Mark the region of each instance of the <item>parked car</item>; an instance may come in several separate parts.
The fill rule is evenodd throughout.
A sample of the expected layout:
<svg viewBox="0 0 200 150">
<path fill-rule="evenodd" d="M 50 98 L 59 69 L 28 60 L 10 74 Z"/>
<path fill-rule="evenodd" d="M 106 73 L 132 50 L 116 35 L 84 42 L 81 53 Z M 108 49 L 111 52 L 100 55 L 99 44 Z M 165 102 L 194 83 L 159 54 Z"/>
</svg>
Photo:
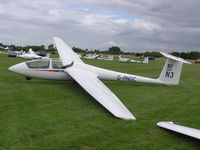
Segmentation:
<svg viewBox="0 0 200 150">
<path fill-rule="evenodd" d="M 198 64 L 196 63 L 200 64 L 200 58 L 199 58 L 193 62 L 195 62 L 195 64 Z"/>
<path fill-rule="evenodd" d="M 8 57 L 16 57 L 16 55 L 15 51 L 13 51 L 9 50 L 8 53 Z"/>
</svg>

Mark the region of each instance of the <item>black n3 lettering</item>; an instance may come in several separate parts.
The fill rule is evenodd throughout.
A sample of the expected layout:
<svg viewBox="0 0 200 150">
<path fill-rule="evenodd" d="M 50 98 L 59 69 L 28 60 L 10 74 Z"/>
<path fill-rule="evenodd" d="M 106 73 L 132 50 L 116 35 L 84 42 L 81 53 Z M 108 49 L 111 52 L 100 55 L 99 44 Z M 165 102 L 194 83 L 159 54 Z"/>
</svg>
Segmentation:
<svg viewBox="0 0 200 150">
<path fill-rule="evenodd" d="M 170 71 L 172 72 L 169 71 L 166 71 L 165 77 L 168 78 L 173 78 L 174 76 L 174 72 Z"/>
</svg>

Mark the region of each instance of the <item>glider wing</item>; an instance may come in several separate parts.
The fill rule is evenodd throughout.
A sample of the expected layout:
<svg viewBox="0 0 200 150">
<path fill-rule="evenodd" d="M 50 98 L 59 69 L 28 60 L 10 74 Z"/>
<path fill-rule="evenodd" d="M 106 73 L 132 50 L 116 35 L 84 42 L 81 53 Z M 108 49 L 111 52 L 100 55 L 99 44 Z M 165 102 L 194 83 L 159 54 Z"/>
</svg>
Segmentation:
<svg viewBox="0 0 200 150">
<path fill-rule="evenodd" d="M 64 70 L 86 91 L 95 99 L 109 111 L 115 116 L 122 119 L 128 120 L 135 119 L 135 118 L 123 104 L 117 97 L 117 96 L 112 93 L 98 78 L 95 74 L 84 70 L 79 68 L 70 67 Z"/>
<path fill-rule="evenodd" d="M 56 46 L 57 49 L 61 60 L 64 66 L 69 64 L 69 61 L 80 62 L 78 63 L 83 63 L 83 62 L 73 50 L 67 45 L 64 41 L 57 37 L 54 37 L 54 39 Z"/>
<path fill-rule="evenodd" d="M 157 123 L 157 126 L 173 131 L 189 136 L 200 140 L 200 130 L 198 129 L 196 129 L 180 125 L 178 125 L 172 122 L 161 122 Z"/>
</svg>

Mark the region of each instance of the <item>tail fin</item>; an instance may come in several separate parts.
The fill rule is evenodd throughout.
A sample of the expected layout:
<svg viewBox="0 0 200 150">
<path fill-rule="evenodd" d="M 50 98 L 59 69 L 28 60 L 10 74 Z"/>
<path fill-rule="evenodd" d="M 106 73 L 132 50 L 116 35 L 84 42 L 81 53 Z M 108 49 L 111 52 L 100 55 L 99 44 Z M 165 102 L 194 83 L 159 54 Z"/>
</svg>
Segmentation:
<svg viewBox="0 0 200 150">
<path fill-rule="evenodd" d="M 120 54 L 119 57 L 120 60 L 122 58 Z"/>
<path fill-rule="evenodd" d="M 29 51 L 30 54 L 35 55 L 36 55 L 34 51 L 30 48 Z"/>
<path fill-rule="evenodd" d="M 47 53 L 45 57 L 48 58 L 50 58 L 50 53 Z"/>
<path fill-rule="evenodd" d="M 167 57 L 167 58 L 166 62 L 158 79 L 163 82 L 167 84 L 178 85 L 179 83 L 181 73 L 182 69 L 182 65 L 183 63 L 192 64 L 189 62 L 184 60 L 184 59 L 176 57 L 166 53 L 160 52 L 163 56 Z"/>
<path fill-rule="evenodd" d="M 149 60 L 149 57 L 144 57 L 144 61 L 143 59 L 142 63 L 148 64 Z"/>
</svg>

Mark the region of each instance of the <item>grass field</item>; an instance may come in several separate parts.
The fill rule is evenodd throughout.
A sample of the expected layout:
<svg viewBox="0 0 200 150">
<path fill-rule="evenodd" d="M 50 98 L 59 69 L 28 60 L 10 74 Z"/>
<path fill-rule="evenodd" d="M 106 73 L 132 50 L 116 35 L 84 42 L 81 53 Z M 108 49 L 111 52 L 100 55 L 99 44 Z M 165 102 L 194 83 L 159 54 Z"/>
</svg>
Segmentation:
<svg viewBox="0 0 200 150">
<path fill-rule="evenodd" d="M 156 123 L 160 121 L 173 121 L 188 126 L 200 129 L 200 65 L 184 65 L 180 85 L 176 86 L 168 86 L 147 84 L 131 83 L 117 81 L 106 81 L 104 82 L 120 99 L 136 117 L 137 121 L 128 121 L 116 119 L 82 89 L 71 81 L 54 81 L 35 79 L 28 81 L 22 76 L 8 71 L 6 68 L 24 60 L 17 58 L 10 58 L 0 54 L 0 149 L 15 149 L 19 150 L 42 149 L 78 149 L 85 150 L 102 149 L 121 150 L 130 149 L 130 150 L 141 149 L 199 149 L 200 144 L 197 140 L 156 127 Z M 157 78 L 164 64 L 164 60 L 156 61 L 151 61 L 149 65 L 140 64 L 103 61 L 93 60 L 84 60 L 88 63 L 97 66 L 118 71 Z"/>
</svg>

